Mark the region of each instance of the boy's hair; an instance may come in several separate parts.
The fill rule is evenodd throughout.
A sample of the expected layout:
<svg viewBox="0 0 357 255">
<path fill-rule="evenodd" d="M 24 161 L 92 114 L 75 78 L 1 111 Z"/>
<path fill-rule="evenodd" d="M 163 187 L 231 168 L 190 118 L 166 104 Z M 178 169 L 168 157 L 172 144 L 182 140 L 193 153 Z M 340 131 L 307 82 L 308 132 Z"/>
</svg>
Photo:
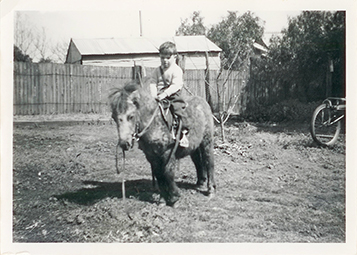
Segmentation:
<svg viewBox="0 0 357 255">
<path fill-rule="evenodd" d="M 164 43 L 160 46 L 159 51 L 159 53 L 165 55 L 173 55 L 177 54 L 177 52 L 176 45 L 172 42 L 168 41 Z"/>
</svg>

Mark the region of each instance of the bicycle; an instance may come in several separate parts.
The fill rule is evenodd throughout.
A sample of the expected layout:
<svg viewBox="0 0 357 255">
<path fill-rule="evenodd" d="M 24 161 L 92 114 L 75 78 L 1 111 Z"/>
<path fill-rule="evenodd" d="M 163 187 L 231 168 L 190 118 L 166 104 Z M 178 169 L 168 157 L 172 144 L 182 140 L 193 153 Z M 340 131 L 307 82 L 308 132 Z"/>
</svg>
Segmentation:
<svg viewBox="0 0 357 255">
<path fill-rule="evenodd" d="M 338 139 L 341 129 L 341 120 L 345 119 L 346 102 L 346 98 L 333 97 L 329 97 L 323 101 L 323 103 L 316 108 L 312 116 L 310 130 L 313 140 L 319 145 L 326 146 L 333 145 Z"/>
</svg>

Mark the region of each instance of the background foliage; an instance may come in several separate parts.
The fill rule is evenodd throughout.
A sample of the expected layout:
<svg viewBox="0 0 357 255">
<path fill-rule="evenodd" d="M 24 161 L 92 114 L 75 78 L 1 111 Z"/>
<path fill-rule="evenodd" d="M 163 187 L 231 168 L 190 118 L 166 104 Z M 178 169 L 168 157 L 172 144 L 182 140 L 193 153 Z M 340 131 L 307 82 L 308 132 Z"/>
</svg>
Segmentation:
<svg viewBox="0 0 357 255">
<path fill-rule="evenodd" d="M 274 80 L 281 86 L 281 95 L 285 98 L 297 98 L 301 101 L 311 101 L 323 99 L 327 96 L 345 96 L 345 12 L 340 11 L 334 12 L 308 11 L 303 11 L 300 15 L 289 20 L 288 28 L 283 30 L 281 37 L 273 37 L 270 43 L 269 56 L 261 62 L 258 71 L 262 73 L 261 75 Z"/>
<path fill-rule="evenodd" d="M 190 19 L 181 20 L 181 24 L 176 33 L 176 35 L 186 36 L 191 35 L 205 35 L 213 42 L 222 49 L 221 62 L 222 60 L 222 67 L 226 69 L 232 68 L 234 70 L 238 70 L 245 62 L 251 53 L 254 41 L 262 38 L 264 31 L 259 18 L 253 13 L 249 11 L 239 16 L 238 12 L 228 11 L 228 15 L 225 17 L 218 23 L 209 28 L 204 25 L 204 19 L 199 11 L 194 11 L 190 18 Z"/>
<path fill-rule="evenodd" d="M 247 85 L 258 91 L 258 95 L 265 94 L 260 98 L 256 98 L 249 107 L 250 119 L 261 120 L 281 121 L 291 119 L 298 119 L 309 115 L 315 105 L 328 96 L 345 97 L 345 50 L 346 46 L 345 11 L 303 11 L 300 15 L 289 19 L 288 27 L 282 30 L 280 36 L 274 35 L 270 40 L 267 56 L 253 54 L 253 42 L 262 42 L 264 28 L 260 19 L 253 12 L 247 12 L 241 15 L 236 12 L 231 12 L 218 23 L 209 28 L 205 27 L 199 12 L 195 12 L 191 17 L 192 21 L 185 19 L 177 31 L 177 35 L 187 35 L 204 34 L 222 49 L 222 68 L 237 70 L 241 69 L 243 64 L 248 62 L 250 70 L 250 78 Z M 270 92 L 264 94 L 265 90 Z M 291 118 L 287 115 L 289 111 Z"/>
<path fill-rule="evenodd" d="M 260 19 L 254 15 L 255 14 L 249 11 L 239 16 L 237 12 L 228 12 L 228 15 L 220 22 L 216 25 L 213 26 L 208 30 L 207 37 L 218 45 L 222 50 L 222 67 L 227 69 L 231 65 L 233 70 L 239 70 L 242 65 L 249 57 L 252 51 L 253 45 L 254 42 L 262 38 L 265 29 L 259 24 Z"/>
</svg>

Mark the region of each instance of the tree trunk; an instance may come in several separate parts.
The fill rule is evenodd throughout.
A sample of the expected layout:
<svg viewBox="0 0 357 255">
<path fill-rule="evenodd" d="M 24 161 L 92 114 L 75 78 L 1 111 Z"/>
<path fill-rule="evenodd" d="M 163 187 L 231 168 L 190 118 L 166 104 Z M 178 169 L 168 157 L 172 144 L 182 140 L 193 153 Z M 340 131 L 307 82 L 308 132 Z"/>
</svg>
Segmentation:
<svg viewBox="0 0 357 255">
<path fill-rule="evenodd" d="M 209 63 L 209 58 L 207 50 L 205 53 L 206 62 L 205 77 L 205 92 L 206 100 L 210 106 L 212 111 L 213 111 L 212 96 L 211 98 L 210 87 L 210 83 L 209 85 L 210 80 Z"/>
<path fill-rule="evenodd" d="M 224 143 L 225 142 L 224 127 L 223 117 L 222 113 L 221 104 L 221 91 L 219 89 L 219 84 L 218 79 L 219 75 L 216 80 L 217 92 L 217 98 L 218 102 L 217 106 L 218 116 L 218 120 L 220 125 L 221 133 L 222 142 Z"/>
<path fill-rule="evenodd" d="M 219 113 L 219 117 L 220 123 L 219 122 L 220 126 L 221 132 L 222 143 L 225 143 L 225 139 L 224 124 L 223 117 L 221 113 Z"/>
</svg>

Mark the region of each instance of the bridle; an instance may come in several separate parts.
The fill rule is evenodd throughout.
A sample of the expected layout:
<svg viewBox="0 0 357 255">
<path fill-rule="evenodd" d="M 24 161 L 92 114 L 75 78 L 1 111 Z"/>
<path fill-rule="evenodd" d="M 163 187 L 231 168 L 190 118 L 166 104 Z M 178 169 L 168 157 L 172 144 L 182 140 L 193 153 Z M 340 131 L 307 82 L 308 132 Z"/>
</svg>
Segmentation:
<svg viewBox="0 0 357 255">
<path fill-rule="evenodd" d="M 142 136 L 146 133 L 153 121 L 159 109 L 159 107 L 158 106 L 155 110 L 148 123 L 142 131 L 139 131 L 140 127 L 138 122 L 136 122 L 135 126 L 135 130 L 133 134 L 132 135 L 132 141 L 133 139 L 132 145 L 133 147 L 133 144 L 134 140 L 139 141 Z M 119 140 L 116 146 L 116 152 L 115 156 L 116 166 L 117 173 L 120 174 L 119 164 L 119 160 L 118 156 L 119 152 L 120 143 Z M 122 156 L 123 154 L 122 161 L 122 166 L 123 172 L 125 169 L 125 151 L 126 150 L 122 149 Z"/>
</svg>

